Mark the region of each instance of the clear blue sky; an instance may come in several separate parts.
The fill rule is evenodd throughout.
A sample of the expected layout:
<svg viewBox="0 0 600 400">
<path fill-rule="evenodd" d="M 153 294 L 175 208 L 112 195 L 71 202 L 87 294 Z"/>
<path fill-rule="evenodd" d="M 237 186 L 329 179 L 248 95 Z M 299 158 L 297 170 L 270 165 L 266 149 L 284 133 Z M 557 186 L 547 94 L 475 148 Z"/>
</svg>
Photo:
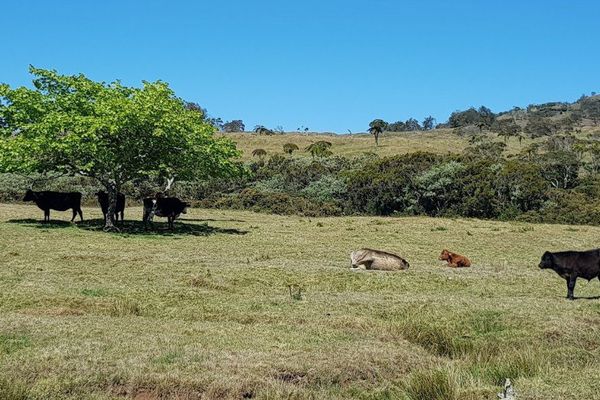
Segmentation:
<svg viewBox="0 0 600 400">
<path fill-rule="evenodd" d="M 248 128 L 258 124 L 291 130 L 303 125 L 315 131 L 364 131 L 371 119 L 404 120 L 411 116 L 421 120 L 429 114 L 444 122 L 451 111 L 484 104 L 495 111 L 547 101 L 575 100 L 582 94 L 600 90 L 600 1 L 483 1 L 284 0 L 259 1 L 88 1 L 6 1 L 0 13 L 2 44 L 0 51 L 0 81 L 13 85 L 29 84 L 28 65 L 59 70 L 64 73 L 83 73 L 96 80 L 112 81 L 119 78 L 127 85 L 138 85 L 143 80 L 163 80 L 169 82 L 179 96 L 205 106 L 211 115 L 229 119 L 243 119 Z"/>
</svg>

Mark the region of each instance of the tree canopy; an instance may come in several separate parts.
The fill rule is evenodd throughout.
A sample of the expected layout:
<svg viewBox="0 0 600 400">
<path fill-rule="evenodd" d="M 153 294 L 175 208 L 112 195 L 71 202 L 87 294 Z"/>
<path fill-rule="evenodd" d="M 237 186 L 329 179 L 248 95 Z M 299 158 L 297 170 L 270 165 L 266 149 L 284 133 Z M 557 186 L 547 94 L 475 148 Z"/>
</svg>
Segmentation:
<svg viewBox="0 0 600 400">
<path fill-rule="evenodd" d="M 235 159 L 240 155 L 234 143 L 226 138 L 214 138 L 215 129 L 206 119 L 205 113 L 192 107 L 174 94 L 166 82 L 144 82 L 140 88 L 126 87 L 118 81 L 110 83 L 96 82 L 82 75 L 61 75 L 55 71 L 29 67 L 33 77 L 33 89 L 22 87 L 13 89 L 4 84 L 0 86 L 0 172 L 57 172 L 67 174 L 79 174 L 95 178 L 108 190 L 112 207 L 116 201 L 116 194 L 123 184 L 131 180 L 151 177 L 185 179 L 235 175 L 241 171 L 239 163 Z M 112 214 L 109 209 L 107 228 L 112 226 Z"/>
</svg>

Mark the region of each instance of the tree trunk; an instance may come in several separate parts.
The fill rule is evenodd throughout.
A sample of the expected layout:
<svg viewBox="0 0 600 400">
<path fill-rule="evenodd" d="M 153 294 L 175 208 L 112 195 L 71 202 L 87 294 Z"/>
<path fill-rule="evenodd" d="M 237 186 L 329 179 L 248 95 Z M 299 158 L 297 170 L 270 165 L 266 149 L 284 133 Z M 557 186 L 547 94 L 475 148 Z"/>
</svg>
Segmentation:
<svg viewBox="0 0 600 400">
<path fill-rule="evenodd" d="M 117 201 L 118 185 L 113 181 L 106 183 L 105 186 L 108 196 L 108 208 L 104 228 L 105 231 L 113 231 L 118 229 L 115 225 L 115 212 L 117 208 Z"/>
</svg>

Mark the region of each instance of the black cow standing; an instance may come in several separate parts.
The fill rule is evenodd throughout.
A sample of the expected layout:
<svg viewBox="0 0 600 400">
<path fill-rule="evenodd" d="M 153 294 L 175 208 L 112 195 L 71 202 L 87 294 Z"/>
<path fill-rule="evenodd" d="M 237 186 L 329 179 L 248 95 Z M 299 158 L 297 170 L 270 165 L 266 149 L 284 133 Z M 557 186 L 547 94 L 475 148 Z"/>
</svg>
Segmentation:
<svg viewBox="0 0 600 400">
<path fill-rule="evenodd" d="M 547 251 L 543 255 L 539 267 L 542 269 L 551 269 L 566 280 L 568 289 L 567 298 L 573 301 L 575 284 L 578 277 L 590 280 L 600 276 L 600 249 L 595 249 L 586 251 L 568 251 L 552 253 Z"/>
<path fill-rule="evenodd" d="M 121 193 L 117 193 L 117 199 L 115 213 L 115 221 L 118 222 L 119 220 L 119 214 L 120 212 L 121 221 L 122 223 L 124 219 L 125 195 Z M 108 193 L 99 190 L 96 194 L 101 208 L 104 216 L 104 220 L 106 221 L 109 206 L 109 202 Z"/>
<path fill-rule="evenodd" d="M 143 219 L 144 224 L 146 227 L 148 222 L 152 222 L 154 215 L 161 217 L 166 217 L 168 220 L 168 226 L 172 231 L 174 228 L 174 220 L 179 217 L 180 214 L 187 214 L 187 209 L 191 204 L 184 202 L 177 198 L 173 197 L 161 197 L 157 196 L 156 198 L 147 198 L 143 199 L 143 204 L 144 208 Z"/>
<path fill-rule="evenodd" d="M 73 209 L 73 215 L 71 221 L 72 223 L 78 213 L 82 222 L 83 220 L 81 205 L 82 194 L 78 192 L 71 192 L 67 193 L 48 191 L 35 192 L 31 190 L 28 190 L 25 195 L 23 201 L 33 201 L 40 209 L 44 211 L 44 221 L 50 221 L 50 210 L 65 211 L 69 209 Z"/>
</svg>

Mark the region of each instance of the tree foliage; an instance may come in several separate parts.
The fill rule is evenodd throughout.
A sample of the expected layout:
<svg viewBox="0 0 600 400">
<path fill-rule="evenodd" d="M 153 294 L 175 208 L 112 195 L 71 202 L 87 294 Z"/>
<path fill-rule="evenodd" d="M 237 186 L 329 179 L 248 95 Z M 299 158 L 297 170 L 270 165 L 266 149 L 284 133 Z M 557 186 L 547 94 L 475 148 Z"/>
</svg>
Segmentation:
<svg viewBox="0 0 600 400">
<path fill-rule="evenodd" d="M 299 150 L 299 148 L 296 144 L 292 143 L 286 143 L 283 145 L 283 149 L 284 153 L 291 155 L 293 152 Z"/>
<path fill-rule="evenodd" d="M 222 128 L 224 132 L 232 133 L 235 132 L 244 132 L 245 128 L 245 126 L 242 120 L 233 120 L 223 124 Z"/>
<path fill-rule="evenodd" d="M 116 81 L 110 84 L 93 81 L 81 74 L 71 76 L 61 75 L 55 71 L 31 68 L 34 89 L 23 87 L 13 89 L 6 85 L 0 86 L 0 170 L 6 172 L 57 172 L 67 174 L 79 174 L 95 178 L 109 193 L 111 207 L 115 206 L 117 193 L 125 183 L 137 179 L 157 177 L 183 179 L 200 179 L 218 176 L 233 176 L 241 170 L 235 159 L 239 154 L 234 143 L 227 139 L 213 137 L 214 127 L 205 121 L 205 114 L 177 97 L 165 82 L 144 82 L 141 88 L 127 87 Z M 111 228 L 113 212 L 109 210 L 106 227 Z"/>
<path fill-rule="evenodd" d="M 334 153 L 329 149 L 332 147 L 332 143 L 327 141 L 318 141 L 306 147 L 306 151 L 310 152 L 313 158 L 317 157 L 320 158 L 325 158 L 330 156 Z"/>
</svg>

